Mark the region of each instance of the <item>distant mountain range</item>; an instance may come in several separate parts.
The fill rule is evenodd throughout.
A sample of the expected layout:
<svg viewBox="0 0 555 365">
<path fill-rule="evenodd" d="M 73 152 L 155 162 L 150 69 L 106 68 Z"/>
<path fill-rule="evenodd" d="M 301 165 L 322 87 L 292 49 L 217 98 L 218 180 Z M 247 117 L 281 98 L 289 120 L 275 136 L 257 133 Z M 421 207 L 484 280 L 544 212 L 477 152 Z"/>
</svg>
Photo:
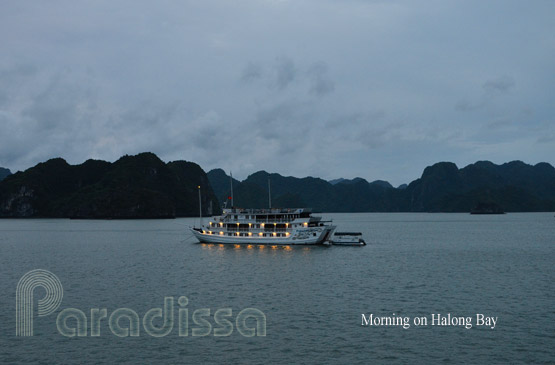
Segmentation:
<svg viewBox="0 0 555 365">
<path fill-rule="evenodd" d="M 480 161 L 460 169 L 453 163 L 441 162 L 426 168 L 421 177 L 408 185 L 404 184 L 395 189 L 386 181 L 379 180 L 368 182 L 361 178 L 349 179 L 337 179 L 329 181 L 310 177 L 303 178 L 287 177 L 260 171 L 249 176 L 242 182 L 234 180 L 234 204 L 243 207 L 268 207 L 268 177 L 271 181 L 272 205 L 276 207 L 298 207 L 309 206 L 318 211 L 337 212 L 469 212 L 474 208 L 483 204 L 495 204 L 505 211 L 555 211 L 555 169 L 549 163 L 540 163 L 534 166 L 518 161 L 497 165 L 487 161 Z M 221 169 L 214 169 L 207 174 L 216 195 L 220 201 L 224 201 L 230 194 L 229 176 Z"/>
<path fill-rule="evenodd" d="M 163 218 L 198 215 L 199 209 L 197 185 L 202 186 L 203 211 L 205 215 L 220 213 L 220 208 L 203 170 L 195 163 L 183 161 L 164 163 L 153 153 L 142 153 L 135 156 L 124 156 L 113 163 L 96 160 L 89 160 L 79 165 L 70 165 L 59 157 L 39 164 L 23 172 L 18 172 L 0 181 L 0 217 L 59 217 L 82 218 Z"/>
<path fill-rule="evenodd" d="M 221 205 L 230 197 L 230 177 L 221 169 L 212 170 L 207 174 L 195 163 L 183 161 L 165 163 L 152 153 L 142 153 L 135 156 L 124 156 L 113 163 L 96 160 L 89 160 L 79 165 L 70 165 L 61 158 L 52 159 L 21 172 L 9 175 L 0 182 L 0 217 L 60 217 L 83 218 L 160 218 L 198 215 L 198 186 L 202 186 L 202 199 L 203 215 L 219 214 Z M 555 211 L 555 168 L 546 162 L 534 166 L 518 161 L 497 165 L 487 161 L 480 161 L 460 169 L 453 163 L 441 162 L 425 168 L 420 178 L 396 188 L 387 182 L 380 180 L 369 182 L 361 178 L 333 180 L 329 182 L 319 178 L 310 177 L 298 178 L 260 171 L 249 176 L 243 181 L 233 180 L 235 206 L 249 208 L 268 208 L 268 178 L 271 182 L 272 207 L 312 207 L 315 211 L 336 212 L 469 212 L 477 207 L 495 207 L 508 212 L 521 211 Z"/>
<path fill-rule="evenodd" d="M 414 181 L 405 189 L 410 211 L 444 211 L 448 212 L 467 211 L 481 203 L 495 203 L 505 211 L 555 211 L 555 168 L 547 163 L 539 163 L 534 166 L 517 161 L 496 165 L 488 161 L 480 161 L 460 169 L 455 164 L 446 162 L 438 163 L 425 169 L 421 178 Z"/>
<path fill-rule="evenodd" d="M 0 167 L 0 181 L 1 181 L 8 176 L 11 175 L 11 171 L 8 169 Z"/>
</svg>

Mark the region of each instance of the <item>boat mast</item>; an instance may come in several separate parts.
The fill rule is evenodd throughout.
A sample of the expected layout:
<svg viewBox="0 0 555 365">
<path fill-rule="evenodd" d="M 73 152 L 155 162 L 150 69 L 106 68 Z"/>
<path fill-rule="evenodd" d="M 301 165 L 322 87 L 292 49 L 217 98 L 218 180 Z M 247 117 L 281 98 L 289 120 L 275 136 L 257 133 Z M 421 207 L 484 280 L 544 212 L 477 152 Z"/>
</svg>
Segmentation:
<svg viewBox="0 0 555 365">
<path fill-rule="evenodd" d="M 271 188 L 270 181 L 270 177 L 268 174 L 268 193 L 269 205 L 269 209 L 271 209 Z"/>
<path fill-rule="evenodd" d="M 231 208 L 232 210 L 234 206 L 233 195 L 233 182 L 232 173 L 230 170 L 230 179 L 231 195 Z"/>
<path fill-rule="evenodd" d="M 202 211 L 201 194 L 201 187 L 199 184 L 198 188 L 199 202 L 199 228 L 202 228 Z"/>
</svg>

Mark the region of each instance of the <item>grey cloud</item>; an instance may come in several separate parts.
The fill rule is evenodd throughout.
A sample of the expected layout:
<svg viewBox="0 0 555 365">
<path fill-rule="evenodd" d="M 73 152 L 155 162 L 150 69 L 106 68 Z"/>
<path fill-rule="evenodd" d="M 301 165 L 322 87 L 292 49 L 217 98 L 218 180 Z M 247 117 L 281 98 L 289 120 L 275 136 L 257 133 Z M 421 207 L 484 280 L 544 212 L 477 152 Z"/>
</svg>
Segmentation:
<svg viewBox="0 0 555 365">
<path fill-rule="evenodd" d="M 465 112 L 468 111 L 474 111 L 485 107 L 491 103 L 498 96 L 506 93 L 515 86 L 515 82 L 513 78 L 505 75 L 497 78 L 488 80 L 482 85 L 483 93 L 479 98 L 473 101 L 466 99 L 459 101 L 455 106 L 456 110 Z"/>
<path fill-rule="evenodd" d="M 324 62 L 319 62 L 314 64 L 309 68 L 308 73 L 311 83 L 309 91 L 312 94 L 318 96 L 323 96 L 330 93 L 334 91 L 335 87 L 333 81 L 328 78 L 327 75 L 328 65 Z"/>
<path fill-rule="evenodd" d="M 486 81 L 483 85 L 484 90 L 489 93 L 499 92 L 503 93 L 506 92 L 515 86 L 515 82 L 513 78 L 505 75 L 497 78 Z"/>
<path fill-rule="evenodd" d="M 243 71 L 241 78 L 242 81 L 249 82 L 260 79 L 262 76 L 262 68 L 257 64 L 250 62 L 248 64 Z"/>
<path fill-rule="evenodd" d="M 7 92 L 0 90 L 0 108 L 5 105 L 7 105 L 9 100 L 9 96 Z"/>
<path fill-rule="evenodd" d="M 362 127 L 365 127 L 369 124 L 379 122 L 383 122 L 386 116 L 385 111 L 381 110 L 375 110 L 377 111 L 359 112 L 351 113 L 333 117 L 329 119 L 325 126 L 328 128 L 339 128 L 343 129 L 348 128 L 352 130 L 358 130 Z"/>
<path fill-rule="evenodd" d="M 88 133 L 95 133 L 91 128 L 91 121 L 97 113 L 96 97 L 90 86 L 91 80 L 81 75 L 77 75 L 69 71 L 58 72 L 54 74 L 42 73 L 36 73 L 31 69 L 26 69 L 26 78 L 16 78 L 4 85 L 10 91 L 11 101 L 4 116 L 0 136 L 0 156 L 13 156 L 12 151 L 19 151 L 22 146 L 26 152 L 14 158 L 4 157 L 14 164 L 30 164 L 38 162 L 46 156 L 50 157 L 72 155 L 87 156 L 90 152 L 89 147 L 85 141 L 89 138 Z M 23 99 L 21 94 L 26 94 Z"/>
<path fill-rule="evenodd" d="M 257 112 L 254 124 L 258 131 L 259 135 L 269 139 L 281 139 L 286 140 L 290 138 L 294 139 L 295 136 L 305 132 L 309 126 L 309 120 L 305 119 L 305 115 L 308 104 L 295 101 L 287 101 L 281 103 L 263 108 Z"/>
<path fill-rule="evenodd" d="M 491 122 L 487 124 L 487 128 L 496 129 L 504 129 L 512 126 L 513 122 L 509 120 L 505 120 L 501 119 L 503 120 L 496 120 Z"/>
<path fill-rule="evenodd" d="M 256 123 L 266 128 L 272 127 L 276 128 L 279 123 L 290 123 L 292 117 L 297 110 L 296 105 L 289 103 L 282 103 L 277 105 L 262 109 L 257 112 L 256 119 Z"/>
<path fill-rule="evenodd" d="M 400 139 L 398 136 L 398 132 L 403 126 L 403 124 L 398 122 L 391 122 L 383 123 L 376 122 L 376 119 L 370 116 L 365 122 L 365 126 L 355 134 L 354 139 L 369 148 L 376 149 L 386 144 L 394 138 Z"/>
<path fill-rule="evenodd" d="M 209 111 L 196 115 L 190 112 L 186 106 L 177 101 L 169 102 L 164 103 L 154 102 L 145 102 L 139 105 L 134 110 L 129 110 L 122 114 L 117 123 L 112 123 L 111 128 L 113 136 L 126 136 L 122 143 L 125 149 L 140 151 L 148 150 L 158 153 L 161 157 L 169 156 L 173 159 L 183 159 L 183 151 L 198 159 L 202 156 L 215 156 L 233 143 L 233 139 L 236 135 L 233 128 L 226 124 L 219 114 L 214 111 Z"/>
<path fill-rule="evenodd" d="M 52 132 L 57 129 L 64 130 L 73 124 L 78 122 L 80 118 L 78 108 L 80 102 L 89 103 L 93 100 L 72 85 L 68 85 L 66 80 L 62 80 L 62 75 L 57 75 L 52 78 L 48 86 L 32 99 L 32 103 L 27 107 L 23 109 L 21 115 L 34 121 L 37 127 L 37 131 L 44 133 Z"/>
<path fill-rule="evenodd" d="M 281 57 L 276 59 L 275 72 L 275 85 L 278 90 L 284 90 L 289 84 L 293 82 L 296 76 L 297 71 L 295 67 L 294 63 L 290 58 L 286 57 Z"/>
<path fill-rule="evenodd" d="M 258 81 L 263 81 L 271 90 L 283 92 L 287 89 L 291 89 L 293 85 L 299 90 L 306 90 L 306 94 L 319 97 L 332 93 L 335 89 L 335 83 L 328 77 L 328 67 L 327 63 L 322 61 L 316 62 L 305 68 L 297 66 L 292 58 L 288 57 L 279 57 L 275 59 L 273 66 L 265 68 L 259 64 L 250 62 L 245 66 L 240 77 L 241 82 L 254 84 Z"/>
<path fill-rule="evenodd" d="M 388 131 L 386 128 L 372 128 L 370 129 L 366 129 L 361 132 L 358 137 L 358 141 L 372 149 L 377 149 L 385 144 Z"/>
<path fill-rule="evenodd" d="M 550 134 L 552 135 L 544 135 L 537 139 L 537 142 L 540 143 L 551 143 L 555 142 L 555 134 Z"/>
<path fill-rule="evenodd" d="M 552 78 L 552 52 L 541 35 L 555 33 L 551 2 L 533 2 L 525 6 L 517 2 L 491 1 L 440 2 L 431 13 L 411 1 L 279 1 L 246 1 L 239 5 L 221 1 L 151 3 L 143 0 L 99 1 L 89 2 L 25 2 L 3 6 L 0 16 L 0 165 L 17 170 L 58 155 L 76 163 L 91 157 L 113 160 L 124 154 L 151 150 L 164 159 L 189 159 L 206 168 L 221 167 L 246 175 L 261 168 L 299 176 L 315 173 L 365 177 L 371 166 L 374 176 L 396 183 L 409 181 L 428 164 L 448 157 L 461 166 L 479 159 L 542 161 L 555 155 L 550 122 L 555 111 L 549 96 L 555 94 Z M 487 123 L 506 119 L 507 126 Z M 533 114 L 522 113 L 522 109 L 534 110 Z"/>
<path fill-rule="evenodd" d="M 21 64 L 16 64 L 11 67 L 0 70 L 0 82 L 5 83 L 9 82 L 15 79 L 22 77 L 30 76 L 36 74 L 37 69 L 34 65 L 26 63 Z"/>
<path fill-rule="evenodd" d="M 319 151 L 330 142 L 330 132 L 324 128 L 323 116 L 315 111 L 315 106 L 313 102 L 306 100 L 289 99 L 284 101 L 269 104 L 259 109 L 252 123 L 252 129 L 257 137 L 261 139 L 261 143 L 268 149 L 268 157 L 278 172 L 281 167 L 279 162 L 288 161 L 287 166 L 300 168 L 306 163 L 306 156 L 313 159 L 316 154 L 321 155 Z"/>
<path fill-rule="evenodd" d="M 482 100 L 477 102 L 472 102 L 468 100 L 460 100 L 455 106 L 455 110 L 465 112 L 469 111 L 473 111 L 482 108 L 486 105 L 486 101 Z"/>
<path fill-rule="evenodd" d="M 11 67 L 3 69 L 0 69 L 0 108 L 8 105 L 12 101 L 14 96 L 12 88 L 17 88 L 18 85 L 26 80 L 36 74 L 37 70 L 36 67 L 30 64 L 16 64 Z"/>
<path fill-rule="evenodd" d="M 385 145 L 395 138 L 401 139 L 398 132 L 404 125 L 403 123 L 395 122 L 388 120 L 386 113 L 382 110 L 360 112 L 335 116 L 329 119 L 325 124 L 325 128 L 333 138 L 329 142 L 330 144 L 337 143 L 350 144 L 354 146 L 361 146 L 371 149 L 376 149 Z M 333 139 L 340 141 L 336 143 Z"/>
</svg>

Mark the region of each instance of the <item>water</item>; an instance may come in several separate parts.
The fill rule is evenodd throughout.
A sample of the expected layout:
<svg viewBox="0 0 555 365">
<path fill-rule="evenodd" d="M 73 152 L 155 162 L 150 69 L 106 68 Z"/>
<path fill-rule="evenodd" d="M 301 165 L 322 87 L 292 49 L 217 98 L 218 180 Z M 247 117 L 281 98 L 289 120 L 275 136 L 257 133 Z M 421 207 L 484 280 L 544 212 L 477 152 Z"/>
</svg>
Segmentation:
<svg viewBox="0 0 555 365">
<path fill-rule="evenodd" d="M 493 216 L 473 216 L 466 214 L 324 214 L 323 218 L 332 218 L 341 231 L 361 231 L 369 245 L 365 247 L 263 247 L 203 245 L 196 244 L 185 228 L 199 221 L 194 219 L 124 221 L 38 220 L 0 220 L 0 362 L 129 363 L 365 363 L 369 362 L 516 363 L 553 363 L 555 359 L 555 291 L 555 219 L 552 213 L 528 213 Z M 105 318 L 101 324 L 101 336 L 69 338 L 62 336 L 56 326 L 56 317 L 63 308 L 79 308 L 90 318 L 90 308 L 106 308 L 109 315 L 118 308 L 131 308 L 141 316 L 151 308 L 162 307 L 166 296 L 188 298 L 189 315 L 198 308 L 232 308 L 234 316 L 244 308 L 253 307 L 262 311 L 267 317 L 267 337 L 244 337 L 235 329 L 230 337 L 179 337 L 176 326 L 169 335 L 159 338 L 151 337 L 140 327 L 140 336 L 121 338 L 112 334 Z M 32 269 L 46 269 L 58 275 L 65 293 L 60 308 L 52 315 L 34 318 L 34 337 L 15 337 L 15 290 L 20 277 Z M 404 329 L 398 326 L 361 326 L 361 313 L 379 316 L 428 316 L 435 313 L 474 317 L 478 313 L 498 317 L 497 327 L 423 326 Z M 39 287 L 35 292 L 35 302 L 45 294 Z"/>
</svg>

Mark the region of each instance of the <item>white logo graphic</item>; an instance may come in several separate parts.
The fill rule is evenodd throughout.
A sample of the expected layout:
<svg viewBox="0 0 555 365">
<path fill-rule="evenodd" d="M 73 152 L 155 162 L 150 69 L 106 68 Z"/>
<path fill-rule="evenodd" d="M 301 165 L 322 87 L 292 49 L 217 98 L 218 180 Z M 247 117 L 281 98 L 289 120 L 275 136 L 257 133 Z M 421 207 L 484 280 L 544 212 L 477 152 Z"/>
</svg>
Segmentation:
<svg viewBox="0 0 555 365">
<path fill-rule="evenodd" d="M 38 316 L 46 316 L 55 312 L 61 304 L 63 293 L 62 285 L 57 276 L 46 270 L 38 269 L 27 272 L 18 282 L 16 292 L 16 336 L 33 336 L 34 291 L 38 286 L 46 291 L 44 298 L 38 300 Z M 81 310 L 74 308 L 65 308 L 57 315 L 56 322 L 59 333 L 66 337 L 87 336 L 90 322 L 90 335 L 95 337 L 100 335 L 102 319 L 107 319 L 109 330 L 118 337 L 135 337 L 140 335 L 140 317 L 137 312 L 129 308 L 118 308 L 108 316 L 107 308 L 90 308 L 90 318 Z M 182 296 L 178 298 L 177 318 L 178 336 L 209 336 L 212 332 L 214 336 L 230 336 L 234 330 L 233 319 L 233 310 L 229 308 L 221 308 L 213 312 L 208 308 L 200 308 L 192 311 L 192 322 L 196 326 L 189 330 L 189 320 L 188 297 Z M 152 308 L 145 313 L 142 319 L 144 331 L 149 335 L 155 337 L 163 337 L 169 334 L 174 329 L 174 297 L 165 297 L 163 308 Z M 235 319 L 235 323 L 238 333 L 245 337 L 266 336 L 266 317 L 263 312 L 255 308 L 245 308 L 238 313 Z"/>
<path fill-rule="evenodd" d="M 46 316 L 53 313 L 60 305 L 62 300 L 63 292 L 62 284 L 56 275 L 46 270 L 38 269 L 28 272 L 18 281 L 16 292 L 16 336 L 33 336 L 33 291 L 38 287 L 42 287 L 46 292 L 45 297 L 38 300 L 38 316 Z"/>
</svg>

